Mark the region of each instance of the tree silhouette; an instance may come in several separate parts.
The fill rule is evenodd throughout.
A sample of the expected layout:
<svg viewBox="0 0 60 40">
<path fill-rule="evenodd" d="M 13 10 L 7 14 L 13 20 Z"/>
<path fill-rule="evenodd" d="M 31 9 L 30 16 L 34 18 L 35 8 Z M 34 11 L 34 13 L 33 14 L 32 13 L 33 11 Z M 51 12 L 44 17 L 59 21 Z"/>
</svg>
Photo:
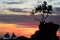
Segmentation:
<svg viewBox="0 0 60 40">
<path fill-rule="evenodd" d="M 47 2 L 45 0 L 42 5 L 38 5 L 37 8 L 36 6 L 34 11 L 33 9 L 31 14 L 34 16 L 34 19 L 40 21 L 41 22 L 45 22 L 46 18 L 50 15 L 48 14 L 51 14 L 52 9 L 52 5 L 48 5 L 47 7 Z M 42 13 L 42 19 L 40 20 L 41 19 L 36 19 L 35 15 L 33 14 L 37 13 L 38 12 Z M 46 16 L 44 15 L 47 14 Z"/>
<path fill-rule="evenodd" d="M 16 39 L 16 36 L 13 32 L 11 38 L 14 39 Z"/>
<path fill-rule="evenodd" d="M 10 39 L 10 36 L 8 32 L 4 35 L 4 39 Z"/>
<path fill-rule="evenodd" d="M 35 20 L 40 21 L 39 28 L 40 29 L 36 31 L 35 34 L 32 35 L 30 40 L 59 40 L 59 39 L 56 35 L 57 30 L 59 29 L 59 25 L 51 22 L 46 23 L 45 21 L 46 19 L 49 15 L 50 14 L 51 14 L 52 9 L 52 5 L 48 5 L 47 7 L 47 2 L 45 0 L 42 5 L 37 5 L 39 6 L 35 7 L 35 10 L 32 10 L 32 15 L 33 15 Z M 40 20 L 41 19 L 36 19 L 35 15 L 34 14 L 39 12 L 42 13 L 42 19 Z M 46 14 L 48 15 L 45 15 Z"/>
</svg>

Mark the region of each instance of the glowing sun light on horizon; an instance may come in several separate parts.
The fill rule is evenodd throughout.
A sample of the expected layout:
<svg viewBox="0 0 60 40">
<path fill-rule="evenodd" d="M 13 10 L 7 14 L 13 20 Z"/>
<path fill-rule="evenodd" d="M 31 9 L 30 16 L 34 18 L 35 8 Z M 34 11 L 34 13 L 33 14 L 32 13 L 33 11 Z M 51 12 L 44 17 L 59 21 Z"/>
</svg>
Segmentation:
<svg viewBox="0 0 60 40">
<path fill-rule="evenodd" d="M 15 25 L 17 24 L 10 24 L 0 23 L 0 32 L 4 32 L 2 33 L 3 35 L 8 32 L 10 34 L 15 33 L 17 37 L 18 36 L 22 36 L 29 37 L 33 34 L 34 34 L 37 29 L 38 31 L 38 28 L 29 28 L 25 27 L 27 28 L 23 27 L 25 28 L 21 27 L 21 29 L 19 26 L 19 28 Z"/>
</svg>

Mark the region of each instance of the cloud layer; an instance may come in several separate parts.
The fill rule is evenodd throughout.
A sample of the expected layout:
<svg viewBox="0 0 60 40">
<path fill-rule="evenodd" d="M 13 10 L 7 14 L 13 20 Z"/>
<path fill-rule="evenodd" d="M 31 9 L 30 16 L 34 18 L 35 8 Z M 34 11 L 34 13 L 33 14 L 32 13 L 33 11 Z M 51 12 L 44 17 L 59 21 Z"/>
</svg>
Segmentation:
<svg viewBox="0 0 60 40">
<path fill-rule="evenodd" d="M 2 3 L 11 4 L 23 4 L 27 2 L 28 1 L 24 1 L 20 0 L 22 1 L 14 1 L 8 2 L 4 2 Z"/>
<path fill-rule="evenodd" d="M 7 23 L 19 24 L 23 25 L 21 24 L 25 24 L 28 25 L 26 24 L 30 25 L 29 24 L 33 25 L 34 24 L 38 24 L 38 21 L 35 21 L 33 18 L 33 16 L 29 16 L 19 15 L 0 15 L 0 22 Z M 47 22 L 49 21 L 53 21 L 52 22 L 60 24 L 60 17 L 59 19 L 60 16 L 49 16 L 49 19 L 48 17 Z M 40 15 L 36 15 L 39 17 Z M 40 19 L 41 18 L 39 18 L 39 19 Z"/>
</svg>

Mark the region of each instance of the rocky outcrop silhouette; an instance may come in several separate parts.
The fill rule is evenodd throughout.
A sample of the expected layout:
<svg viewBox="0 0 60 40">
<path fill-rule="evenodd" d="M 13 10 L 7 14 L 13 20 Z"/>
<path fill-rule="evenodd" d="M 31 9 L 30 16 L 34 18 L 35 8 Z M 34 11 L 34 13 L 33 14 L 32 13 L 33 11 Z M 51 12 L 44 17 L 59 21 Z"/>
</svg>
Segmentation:
<svg viewBox="0 0 60 40">
<path fill-rule="evenodd" d="M 51 22 L 46 23 L 42 22 L 41 24 L 40 22 L 39 28 L 40 29 L 36 31 L 35 34 L 32 35 L 30 40 L 59 40 L 59 39 L 56 35 L 57 30 L 59 29 L 59 25 L 57 24 L 55 24 Z"/>
</svg>

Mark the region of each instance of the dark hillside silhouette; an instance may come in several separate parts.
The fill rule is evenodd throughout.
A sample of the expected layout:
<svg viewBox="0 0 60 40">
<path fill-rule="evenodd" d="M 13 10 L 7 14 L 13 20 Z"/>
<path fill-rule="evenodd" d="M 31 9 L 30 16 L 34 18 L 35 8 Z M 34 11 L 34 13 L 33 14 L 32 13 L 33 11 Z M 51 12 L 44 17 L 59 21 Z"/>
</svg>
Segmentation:
<svg viewBox="0 0 60 40">
<path fill-rule="evenodd" d="M 17 37 L 17 40 L 27 40 L 29 39 L 23 36 L 19 36 L 21 37 Z"/>
<path fill-rule="evenodd" d="M 50 22 L 46 23 L 41 23 L 39 26 L 40 29 L 39 30 L 35 32 L 36 33 L 31 36 L 31 40 L 59 40 L 59 39 L 56 35 L 57 30 L 59 29 L 59 25 L 57 24 L 51 23 L 53 22 Z"/>
</svg>

